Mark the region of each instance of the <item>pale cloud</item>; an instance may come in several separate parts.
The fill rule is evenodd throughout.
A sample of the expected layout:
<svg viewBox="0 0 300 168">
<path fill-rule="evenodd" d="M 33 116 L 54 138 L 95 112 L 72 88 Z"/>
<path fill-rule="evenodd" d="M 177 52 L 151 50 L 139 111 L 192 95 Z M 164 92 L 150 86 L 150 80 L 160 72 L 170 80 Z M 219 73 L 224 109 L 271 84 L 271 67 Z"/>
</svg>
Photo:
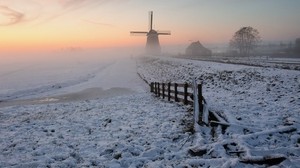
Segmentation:
<svg viewBox="0 0 300 168">
<path fill-rule="evenodd" d="M 8 26 L 30 21 L 34 20 L 38 18 L 41 12 L 40 10 L 41 8 L 40 4 L 39 4 L 32 0 L 0 0 L 0 26 Z"/>
<path fill-rule="evenodd" d="M 21 22 L 24 21 L 25 16 L 24 13 L 22 13 L 13 9 L 9 8 L 11 7 L 5 6 L 0 6 L 0 26 L 7 26 L 16 24 Z"/>
<path fill-rule="evenodd" d="M 42 23 L 50 21 L 70 13 L 78 11 L 86 11 L 93 10 L 95 7 L 103 5 L 110 2 L 123 2 L 119 0 L 53 0 L 49 1 L 41 0 L 0 0 L 0 26 L 7 26 L 17 24 L 26 21 L 30 21 L 37 18 L 41 16 L 38 22 Z"/>
</svg>

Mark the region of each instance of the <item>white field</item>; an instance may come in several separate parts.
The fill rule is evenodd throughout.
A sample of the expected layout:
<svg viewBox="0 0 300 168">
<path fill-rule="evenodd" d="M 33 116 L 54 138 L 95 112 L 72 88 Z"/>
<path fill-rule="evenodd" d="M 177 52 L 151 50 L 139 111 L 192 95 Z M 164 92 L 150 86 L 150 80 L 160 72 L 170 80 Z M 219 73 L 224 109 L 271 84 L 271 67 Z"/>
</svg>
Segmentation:
<svg viewBox="0 0 300 168">
<path fill-rule="evenodd" d="M 244 167 L 240 165 L 240 160 L 262 160 L 263 157 L 283 157 L 288 158 L 279 165 L 286 167 L 294 167 L 300 164 L 300 103 L 300 71 L 248 66 L 217 63 L 204 61 L 200 61 L 170 58 L 149 57 L 140 58 L 140 65 L 138 69 L 143 78 L 150 82 L 175 82 L 182 83 L 186 82 L 191 83 L 195 78 L 199 83 L 203 83 L 203 94 L 208 103 L 210 110 L 219 114 L 232 125 L 225 131 L 218 127 L 213 130 L 216 134 L 212 135 L 211 129 L 205 127 L 201 127 L 194 148 L 198 150 L 205 150 L 208 152 L 197 158 L 192 158 L 191 161 L 195 166 L 209 166 L 208 161 L 217 162 L 221 162 L 223 166 Z M 238 154 L 235 152 L 243 152 Z M 260 165 L 252 165 L 255 167 Z"/>
<path fill-rule="evenodd" d="M 299 112 L 300 106 L 300 72 L 296 71 L 254 67 L 177 59 L 171 58 L 119 58 L 99 59 L 93 56 L 88 59 L 79 56 L 63 59 L 51 59 L 46 62 L 38 61 L 17 62 L 8 59 L 1 63 L 0 100 L 0 167 L 133 167 L 264 167 L 268 165 L 247 164 L 240 161 L 265 156 L 281 156 L 287 158 L 278 165 L 284 167 L 293 167 L 299 165 L 300 160 L 300 122 Z M 221 128 L 215 128 L 216 135 L 212 136 L 208 127 L 200 127 L 200 131 L 195 134 L 190 133 L 192 116 L 187 107 L 165 101 L 155 97 L 149 92 L 149 87 L 137 76 L 137 70 L 146 79 L 150 81 L 173 82 L 181 82 L 190 81 L 194 78 L 202 79 L 204 83 L 203 91 L 211 109 L 219 113 L 232 124 L 229 128 L 222 132 Z M 192 156 L 188 151 L 192 148 L 208 150 L 201 156 Z M 244 151 L 241 155 L 237 157 L 236 151 Z"/>
</svg>

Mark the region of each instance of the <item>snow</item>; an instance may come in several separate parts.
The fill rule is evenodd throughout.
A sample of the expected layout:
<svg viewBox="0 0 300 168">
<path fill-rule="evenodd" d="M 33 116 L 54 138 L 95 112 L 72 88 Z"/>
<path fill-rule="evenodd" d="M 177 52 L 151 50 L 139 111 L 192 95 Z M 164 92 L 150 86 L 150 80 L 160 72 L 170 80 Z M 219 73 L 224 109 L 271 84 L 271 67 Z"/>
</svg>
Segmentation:
<svg viewBox="0 0 300 168">
<path fill-rule="evenodd" d="M 0 101 L 0 167 L 265 167 L 268 165 L 250 164 L 245 161 L 261 160 L 268 158 L 283 157 L 287 159 L 277 165 L 283 167 L 294 167 L 300 164 L 300 131 L 300 118 L 299 114 L 300 104 L 300 71 L 206 62 L 162 57 L 144 57 L 135 59 L 122 57 L 103 60 L 94 58 L 90 62 L 83 59 L 75 58 L 71 61 L 63 62 L 53 60 L 45 64 L 38 64 L 27 69 L 29 63 L 19 63 L 13 68 L 3 63 L 6 67 L 1 70 Z M 203 92 L 210 109 L 219 114 L 231 124 L 228 128 L 199 126 L 194 134 L 192 130 L 193 124 L 193 117 L 190 108 L 158 98 L 149 92 L 149 86 L 136 73 L 148 81 L 173 82 L 191 82 L 195 78 L 203 83 Z M 191 150 L 197 153 L 193 154 Z"/>
<path fill-rule="evenodd" d="M 203 94 L 208 103 L 210 109 L 222 116 L 226 121 L 230 123 L 230 127 L 225 129 L 220 126 L 209 128 L 199 126 L 199 132 L 197 136 L 198 142 L 194 144 L 193 151 L 200 151 L 205 148 L 205 151 L 196 162 L 193 158 L 191 162 L 194 166 L 209 166 L 217 167 L 229 165 L 236 167 L 245 167 L 241 163 L 236 161 L 236 157 L 242 159 L 260 157 L 261 158 L 263 154 L 273 158 L 272 154 L 284 155 L 287 159 L 280 164 L 283 166 L 294 166 L 298 165 L 300 161 L 299 156 L 300 114 L 300 71 L 292 70 L 286 70 L 275 68 L 258 67 L 217 63 L 213 62 L 189 60 L 165 57 L 145 57 L 140 60 L 138 70 L 144 79 L 150 82 L 175 82 L 182 83 L 188 81 L 190 84 L 196 78 L 199 82 L 203 83 Z M 214 160 L 217 165 L 209 164 L 210 160 Z M 230 159 L 216 159 L 214 158 L 232 158 Z M 289 129 L 285 133 L 282 129 Z M 252 138 L 243 138 L 248 135 Z M 241 154 L 236 153 L 238 150 Z"/>
<path fill-rule="evenodd" d="M 108 99 L 103 99 L 89 100 L 77 102 L 52 104 L 24 106 L 18 106 L 2 108 L 1 117 L 1 165 L 6 166 L 12 166 L 17 165 L 21 167 L 35 164 L 46 167 L 48 165 L 66 167 L 76 165 L 79 167 L 88 166 L 126 167 L 151 164 L 174 164 L 171 162 L 164 163 L 162 160 L 166 157 L 170 159 L 176 156 L 176 160 L 185 156 L 185 149 L 191 144 L 183 142 L 189 138 L 190 134 L 184 131 L 184 125 L 180 125 L 186 114 L 184 108 L 177 105 L 159 101 L 147 93 L 138 93 L 134 95 L 115 97 Z"/>
<path fill-rule="evenodd" d="M 215 111 L 225 113 L 229 122 L 233 123 L 262 128 L 271 128 L 278 123 L 273 123 L 276 119 L 293 118 L 298 119 L 298 114 L 300 107 L 300 71 L 271 68 L 256 67 L 240 65 L 224 64 L 220 63 L 196 61 L 171 58 L 145 58 L 141 60 L 142 66 L 138 67 L 140 74 L 143 74 L 143 78 L 149 81 L 172 82 L 177 82 L 181 83 L 186 82 L 192 83 L 195 77 L 199 82 L 203 83 L 203 93 L 205 98 L 208 102 L 209 107 Z M 268 122 L 260 120 L 256 116 L 269 117 L 275 117 Z M 255 121 L 247 120 L 248 118 L 255 119 Z M 239 116 L 239 120 L 232 116 Z"/>
<path fill-rule="evenodd" d="M 152 96 L 149 92 L 149 86 L 140 79 L 136 72 L 136 64 L 134 59 L 126 58 L 106 62 L 87 80 L 65 85 L 38 93 L 30 94 L 31 90 L 39 90 L 43 85 L 36 89 L 34 81 L 28 81 L 33 87 L 23 89 L 23 97 L 7 100 L 0 103 L 0 133 L 0 167 L 92 167 L 132 167 L 164 165 L 176 165 L 187 156 L 187 147 L 191 145 L 192 135 L 186 125 L 192 116 L 188 115 L 186 108 L 181 106 L 163 101 Z M 76 74 L 70 78 L 76 78 Z M 45 74 L 51 71 L 44 71 Z M 90 69 L 84 71 L 90 72 Z M 13 98 L 14 92 L 11 92 Z"/>
</svg>

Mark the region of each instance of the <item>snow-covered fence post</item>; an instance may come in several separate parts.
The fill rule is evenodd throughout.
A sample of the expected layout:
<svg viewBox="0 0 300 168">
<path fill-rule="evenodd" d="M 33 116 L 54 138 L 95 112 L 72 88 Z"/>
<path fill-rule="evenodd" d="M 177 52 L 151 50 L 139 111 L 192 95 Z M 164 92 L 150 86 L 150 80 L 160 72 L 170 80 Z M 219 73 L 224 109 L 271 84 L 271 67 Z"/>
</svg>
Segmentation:
<svg viewBox="0 0 300 168">
<path fill-rule="evenodd" d="M 188 95 L 187 91 L 188 87 L 188 85 L 186 82 L 184 85 L 184 104 L 187 105 L 188 103 L 187 97 Z"/>
<path fill-rule="evenodd" d="M 209 119 L 208 121 L 209 113 L 208 104 L 206 102 L 204 98 L 203 99 L 203 103 L 202 110 L 203 108 L 202 113 L 202 122 L 206 124 L 207 126 L 209 123 Z"/>
<path fill-rule="evenodd" d="M 194 91 L 193 96 L 194 103 L 193 101 L 194 107 L 194 115 L 193 113 L 194 119 L 194 128 L 199 122 L 199 115 L 200 117 L 199 112 L 199 108 L 198 93 L 198 89 L 196 81 L 196 79 L 194 79 L 193 84 L 193 93 Z"/>
<path fill-rule="evenodd" d="M 178 84 L 176 83 L 174 84 L 175 96 L 175 102 L 178 102 L 178 89 L 177 91 Z"/>
<path fill-rule="evenodd" d="M 170 94 L 171 90 L 171 83 L 169 81 L 168 86 L 168 101 L 172 100 L 171 99 L 171 94 L 170 96 L 171 92 Z"/>
</svg>

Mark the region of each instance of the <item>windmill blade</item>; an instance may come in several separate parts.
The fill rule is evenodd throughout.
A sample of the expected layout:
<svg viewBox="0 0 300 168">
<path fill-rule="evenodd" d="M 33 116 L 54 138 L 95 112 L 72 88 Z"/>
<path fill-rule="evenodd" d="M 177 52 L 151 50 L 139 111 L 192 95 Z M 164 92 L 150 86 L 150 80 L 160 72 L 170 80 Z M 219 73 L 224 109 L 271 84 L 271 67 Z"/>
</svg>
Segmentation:
<svg viewBox="0 0 300 168">
<path fill-rule="evenodd" d="M 158 32 L 157 30 L 158 35 L 171 35 L 171 32 L 169 31 L 163 31 L 159 30 Z"/>
<path fill-rule="evenodd" d="M 150 32 L 153 28 L 153 11 L 150 11 L 149 14 L 149 30 Z"/>
<path fill-rule="evenodd" d="M 140 31 L 132 31 L 131 30 L 130 35 L 140 36 L 144 36 L 148 34 L 148 32 Z"/>
</svg>

